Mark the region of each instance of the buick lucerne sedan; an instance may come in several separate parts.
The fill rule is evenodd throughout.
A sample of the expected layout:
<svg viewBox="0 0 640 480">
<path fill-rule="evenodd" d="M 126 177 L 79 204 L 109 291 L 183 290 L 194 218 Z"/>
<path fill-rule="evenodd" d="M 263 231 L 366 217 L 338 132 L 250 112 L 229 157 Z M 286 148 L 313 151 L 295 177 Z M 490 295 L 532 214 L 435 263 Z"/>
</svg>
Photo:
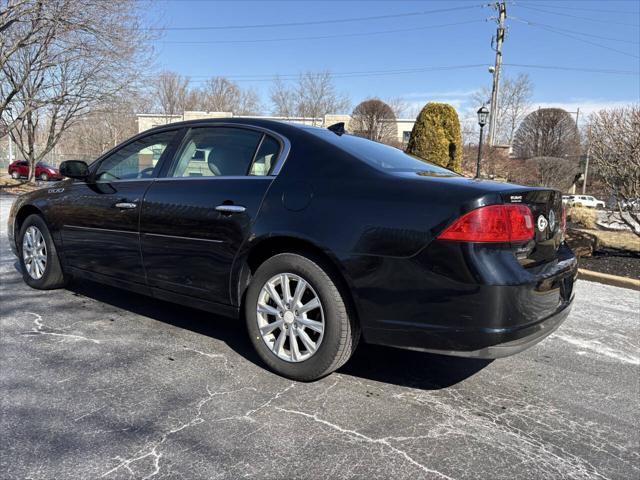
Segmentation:
<svg viewBox="0 0 640 480">
<path fill-rule="evenodd" d="M 317 380 L 348 361 L 359 341 L 467 357 L 496 358 L 513 354 L 533 345 L 554 331 L 569 314 L 577 268 L 575 256 L 563 241 L 564 219 L 561 193 L 551 190 L 466 178 L 393 148 L 348 134 L 338 125 L 325 129 L 258 119 L 239 118 L 175 123 L 141 133 L 88 164 L 76 160 L 62 163 L 61 172 L 68 179 L 16 199 L 9 218 L 9 241 L 19 261 L 25 282 L 35 289 L 62 288 L 70 278 L 84 278 L 246 321 L 250 341 L 265 364 L 280 375 L 299 380 Z"/>
</svg>

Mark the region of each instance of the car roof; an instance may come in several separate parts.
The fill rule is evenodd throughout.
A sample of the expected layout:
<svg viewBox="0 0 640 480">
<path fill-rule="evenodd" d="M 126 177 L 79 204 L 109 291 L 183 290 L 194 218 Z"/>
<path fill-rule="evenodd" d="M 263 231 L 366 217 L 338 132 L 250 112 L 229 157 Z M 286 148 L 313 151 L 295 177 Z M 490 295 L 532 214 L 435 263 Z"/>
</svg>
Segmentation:
<svg viewBox="0 0 640 480">
<path fill-rule="evenodd" d="M 281 134 L 289 134 L 302 133 L 305 129 L 319 128 L 290 121 L 260 118 L 254 117 L 230 117 L 226 118 L 214 118 L 198 119 L 175 122 L 157 126 L 139 133 L 146 134 L 172 127 L 184 128 L 220 124 L 224 124 L 229 125 L 233 124 L 254 126 L 269 129 Z"/>
</svg>

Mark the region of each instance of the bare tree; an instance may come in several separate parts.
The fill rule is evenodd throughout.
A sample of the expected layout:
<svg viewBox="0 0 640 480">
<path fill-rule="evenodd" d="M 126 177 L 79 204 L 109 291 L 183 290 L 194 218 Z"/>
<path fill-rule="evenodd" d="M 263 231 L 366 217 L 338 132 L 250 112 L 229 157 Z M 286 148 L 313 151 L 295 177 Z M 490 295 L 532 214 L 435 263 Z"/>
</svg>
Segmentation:
<svg viewBox="0 0 640 480">
<path fill-rule="evenodd" d="M 246 90 L 241 89 L 238 84 L 224 77 L 212 77 L 205 84 L 202 91 L 205 108 L 205 110 L 209 111 L 232 112 L 239 115 L 254 115 L 259 113 L 262 109 L 259 98 L 256 92 L 250 89 Z"/>
<path fill-rule="evenodd" d="M 393 110 L 388 104 L 377 98 L 370 98 L 362 102 L 355 107 L 351 116 L 350 129 L 355 134 L 378 142 L 387 143 L 395 142 L 397 138 L 396 116 Z"/>
<path fill-rule="evenodd" d="M 183 111 L 197 111 L 206 110 L 205 106 L 205 102 L 204 95 L 201 89 L 197 88 L 192 88 L 187 91 L 184 99 L 183 106 Z"/>
<path fill-rule="evenodd" d="M 331 75 L 328 71 L 314 73 L 308 72 L 300 76 L 296 90 L 298 101 L 298 110 L 301 117 L 321 118 L 330 113 L 344 113 L 349 107 L 350 103 L 347 97 L 338 93 L 333 83 Z"/>
<path fill-rule="evenodd" d="M 49 26 L 46 41 L 21 46 L 2 66 L 3 75 L 0 84 L 14 86 L 26 74 L 24 81 L 11 100 L 10 107 L 3 112 L 3 117 L 8 117 L 7 123 L 13 127 L 10 133 L 22 155 L 30 162 L 30 181 L 33 177 L 35 164 L 53 149 L 65 131 L 97 105 L 103 105 L 125 93 L 134 83 L 146 52 L 148 35 L 140 26 L 139 4 L 134 0 L 114 0 L 107 2 L 100 0 L 49 0 L 42 5 L 46 12 L 44 17 Z M 4 32 L 8 35 L 21 35 L 21 30 L 12 26 Z M 29 29 L 29 22 L 21 26 Z"/>
<path fill-rule="evenodd" d="M 393 112 L 396 118 L 400 118 L 408 112 L 409 108 L 409 103 L 400 97 L 393 97 L 386 100 L 385 103 L 389 105 Z"/>
<path fill-rule="evenodd" d="M 576 174 L 579 170 L 578 159 L 572 159 L 549 157 L 537 157 L 525 161 L 526 170 L 530 173 L 530 178 L 526 183 L 538 186 L 552 187 L 566 192 L 570 187 Z"/>
<path fill-rule="evenodd" d="M 598 175 L 616 199 L 616 207 L 623 222 L 629 226 L 640 237 L 640 175 L 640 105 L 631 105 L 623 108 L 605 109 L 592 114 L 589 119 L 589 150 L 590 158 L 596 166 Z"/>
<path fill-rule="evenodd" d="M 506 77 L 501 81 L 499 101 L 497 108 L 497 120 L 495 138 L 497 144 L 508 145 L 512 145 L 517 128 L 520 123 L 529 112 L 531 107 L 531 100 L 533 92 L 533 86 L 528 74 L 520 74 L 515 78 L 510 78 Z M 485 87 L 473 96 L 474 102 L 479 105 L 488 101 L 491 97 L 491 88 Z"/>
<path fill-rule="evenodd" d="M 0 137 L 12 129 L 15 123 L 26 115 L 27 111 L 38 107 L 33 103 L 18 105 L 13 104 L 14 98 L 28 80 L 29 74 L 34 68 L 42 68 L 47 65 L 48 59 L 46 54 L 54 39 L 55 25 L 65 20 L 61 14 L 63 10 L 57 2 L 46 6 L 44 0 L 8 0 L 6 4 L 0 2 Z M 29 55 L 24 55 L 25 48 L 29 48 Z M 20 61 L 15 60 L 20 53 Z"/>
<path fill-rule="evenodd" d="M 271 92 L 271 100 L 274 105 L 273 114 L 287 117 L 296 116 L 312 118 L 314 124 L 319 123 L 326 114 L 333 113 L 342 113 L 348 110 L 350 103 L 347 97 L 337 92 L 330 73 L 327 71 L 315 73 L 309 72 L 300 75 L 295 85 L 288 87 L 278 77 L 274 82 Z"/>
<path fill-rule="evenodd" d="M 96 107 L 73 124 L 70 128 L 66 130 L 56 148 L 57 152 L 64 152 L 64 157 L 56 156 L 54 160 L 80 159 L 89 161 L 94 159 L 103 153 L 117 145 L 127 138 L 137 133 L 137 121 L 136 112 L 141 110 L 144 97 L 140 93 L 133 91 L 120 100 Z"/>
<path fill-rule="evenodd" d="M 172 71 L 164 71 L 159 73 L 152 83 L 152 91 L 156 101 L 162 113 L 166 116 L 170 116 L 183 113 L 186 107 L 190 92 L 189 87 L 190 82 L 189 78 Z"/>
<path fill-rule="evenodd" d="M 513 144 L 514 153 L 517 158 L 527 159 L 537 157 L 576 158 L 580 152 L 580 138 L 577 126 L 571 115 L 565 110 L 554 108 L 536 110 L 524 118 L 516 132 Z"/>
<path fill-rule="evenodd" d="M 280 77 L 276 77 L 272 85 L 270 92 L 270 98 L 273 104 L 273 108 L 272 113 L 277 116 L 289 118 L 296 116 L 297 112 L 296 92 L 292 89 L 288 88 L 284 81 Z"/>
</svg>

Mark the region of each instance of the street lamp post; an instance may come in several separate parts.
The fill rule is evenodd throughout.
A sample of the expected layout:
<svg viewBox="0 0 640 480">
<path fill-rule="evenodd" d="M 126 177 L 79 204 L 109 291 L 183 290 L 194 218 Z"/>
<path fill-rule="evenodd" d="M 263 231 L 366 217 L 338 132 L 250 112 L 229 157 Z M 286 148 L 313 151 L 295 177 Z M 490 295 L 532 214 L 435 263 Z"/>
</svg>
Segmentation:
<svg viewBox="0 0 640 480">
<path fill-rule="evenodd" d="M 480 167 L 482 151 L 483 141 L 483 129 L 486 124 L 489 111 L 484 104 L 477 112 L 478 119 L 478 123 L 480 127 L 480 136 L 479 140 L 477 161 L 476 170 L 476 174 L 475 178 L 480 178 Z"/>
</svg>

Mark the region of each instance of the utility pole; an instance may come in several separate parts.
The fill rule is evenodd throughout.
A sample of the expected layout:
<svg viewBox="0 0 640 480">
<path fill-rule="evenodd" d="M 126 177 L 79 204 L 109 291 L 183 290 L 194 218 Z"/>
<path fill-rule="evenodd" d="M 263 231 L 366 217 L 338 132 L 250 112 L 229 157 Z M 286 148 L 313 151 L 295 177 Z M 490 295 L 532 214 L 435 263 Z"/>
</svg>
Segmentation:
<svg viewBox="0 0 640 480">
<path fill-rule="evenodd" d="M 589 127 L 587 138 L 588 143 L 586 155 L 585 160 L 585 164 L 582 189 L 582 195 L 586 194 L 586 189 L 588 177 L 589 160 L 590 154 L 591 142 L 590 138 L 591 134 L 591 128 Z"/>
<path fill-rule="evenodd" d="M 501 65 L 502 65 L 502 47 L 505 37 L 506 2 L 497 2 L 494 6 L 498 11 L 498 16 L 497 20 L 498 26 L 495 41 L 496 46 L 495 64 L 493 70 L 493 78 L 491 102 L 491 110 L 488 135 L 488 142 L 489 146 L 494 146 L 495 133 L 497 122 L 499 86 Z"/>
</svg>

